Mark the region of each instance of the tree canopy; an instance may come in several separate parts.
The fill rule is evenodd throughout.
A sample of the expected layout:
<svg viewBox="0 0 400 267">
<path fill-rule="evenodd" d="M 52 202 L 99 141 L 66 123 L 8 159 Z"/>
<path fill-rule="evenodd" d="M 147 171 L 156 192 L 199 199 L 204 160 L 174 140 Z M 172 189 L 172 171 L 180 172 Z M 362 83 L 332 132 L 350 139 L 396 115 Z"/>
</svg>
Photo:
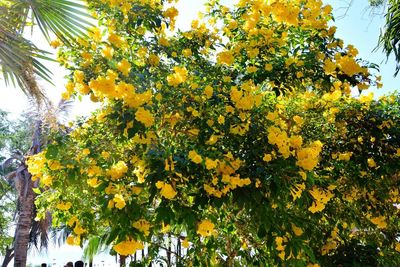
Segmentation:
<svg viewBox="0 0 400 267">
<path fill-rule="evenodd" d="M 270 265 L 325 266 L 354 263 L 366 265 L 399 265 L 399 158 L 399 95 L 392 95 L 374 101 L 372 95 L 366 94 L 358 98 L 351 97 L 351 89 L 365 90 L 372 86 L 382 86 L 374 73 L 375 65 L 357 58 L 357 49 L 335 37 L 335 27 L 327 24 L 332 20 L 331 7 L 318 0 L 302 1 L 239 1 L 233 10 L 214 0 L 207 2 L 207 12 L 191 23 L 191 29 L 184 32 L 174 29 L 178 12 L 171 1 L 155 0 L 130 1 L 94 0 L 88 4 L 100 25 L 90 31 L 89 37 L 72 46 L 62 46 L 59 51 L 59 61 L 72 72 L 63 97 L 67 98 L 90 94 L 91 100 L 103 102 L 102 108 L 86 120 L 77 122 L 66 136 L 54 133 L 54 142 L 44 151 L 28 159 L 29 170 L 34 180 L 40 179 L 42 190 L 36 201 L 39 217 L 52 210 L 54 226 L 66 225 L 71 229 L 68 244 L 82 245 L 83 241 L 98 236 L 118 254 L 127 256 L 145 248 L 146 253 L 143 265 L 172 253 L 164 243 L 166 237 L 179 241 L 185 253 L 175 252 L 176 265 Z"/>
</svg>

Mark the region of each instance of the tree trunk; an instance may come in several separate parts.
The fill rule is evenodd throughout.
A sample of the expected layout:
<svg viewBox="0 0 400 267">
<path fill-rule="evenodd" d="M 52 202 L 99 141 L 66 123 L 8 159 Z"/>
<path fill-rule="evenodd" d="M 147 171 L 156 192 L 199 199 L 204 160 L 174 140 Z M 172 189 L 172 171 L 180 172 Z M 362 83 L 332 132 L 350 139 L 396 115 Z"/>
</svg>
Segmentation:
<svg viewBox="0 0 400 267">
<path fill-rule="evenodd" d="M 7 267 L 10 262 L 14 257 L 14 249 L 12 248 L 7 248 L 6 251 L 2 265 L 2 267 Z"/>
<path fill-rule="evenodd" d="M 126 258 L 128 257 L 121 255 L 120 256 L 120 267 L 122 267 L 126 266 Z"/>
<path fill-rule="evenodd" d="M 20 182 L 19 199 L 20 208 L 19 211 L 18 221 L 15 232 L 15 236 L 14 247 L 15 251 L 14 266 L 17 267 L 25 267 L 27 259 L 28 246 L 30 238 L 30 229 L 33 218 L 34 193 L 32 189 L 33 185 L 31 178 L 26 166 L 22 166 L 18 167 L 24 169 L 20 171 L 17 170 L 18 182 Z"/>
</svg>

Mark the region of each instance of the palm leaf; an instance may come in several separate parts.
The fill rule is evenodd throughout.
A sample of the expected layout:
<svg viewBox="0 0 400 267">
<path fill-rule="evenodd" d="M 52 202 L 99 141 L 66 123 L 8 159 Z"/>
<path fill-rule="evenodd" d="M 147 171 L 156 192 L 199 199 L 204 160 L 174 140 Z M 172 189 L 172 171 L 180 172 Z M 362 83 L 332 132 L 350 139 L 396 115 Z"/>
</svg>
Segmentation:
<svg viewBox="0 0 400 267">
<path fill-rule="evenodd" d="M 388 10 L 385 16 L 386 17 L 386 21 L 384 29 L 380 36 L 379 43 L 379 47 L 382 47 L 388 58 L 392 54 L 394 54 L 396 62 L 396 66 L 395 75 L 396 76 L 400 70 L 400 10 L 400 2 L 397 0 L 390 0 L 389 3 Z"/>
<path fill-rule="evenodd" d="M 62 0 L 21 0 L 17 5 L 17 9 L 24 10 L 25 13 L 32 11 L 33 16 L 32 17 L 41 30 L 47 40 L 50 41 L 50 33 L 54 33 L 59 39 L 68 44 L 73 41 L 78 37 L 83 38 L 87 37 L 86 33 L 89 27 L 94 25 L 88 20 L 92 18 L 86 11 L 86 6 L 80 3 L 80 1 Z"/>
<path fill-rule="evenodd" d="M 17 33 L 3 27 L 4 24 L 0 24 L 0 64 L 6 86 L 11 83 L 15 86 L 16 85 L 20 86 L 24 93 L 28 95 L 31 95 L 38 99 L 42 99 L 44 95 L 38 87 L 32 88 L 30 78 L 30 73 L 38 75 L 41 78 L 51 83 L 51 72 L 39 61 L 35 58 L 46 58 L 46 51 L 40 50 L 30 42 Z M 0 23 L 2 23 L 2 19 L 0 17 Z"/>
</svg>

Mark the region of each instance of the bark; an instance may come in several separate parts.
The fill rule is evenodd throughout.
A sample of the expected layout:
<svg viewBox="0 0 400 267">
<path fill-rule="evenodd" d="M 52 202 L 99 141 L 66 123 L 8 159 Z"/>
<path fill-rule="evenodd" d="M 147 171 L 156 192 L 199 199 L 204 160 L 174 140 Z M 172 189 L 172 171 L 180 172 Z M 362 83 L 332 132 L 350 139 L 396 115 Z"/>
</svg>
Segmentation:
<svg viewBox="0 0 400 267">
<path fill-rule="evenodd" d="M 121 255 L 120 256 L 120 267 L 122 267 L 126 266 L 126 258 L 128 257 Z"/>
<path fill-rule="evenodd" d="M 14 267 L 25 267 L 27 259 L 28 246 L 30 238 L 30 233 L 31 225 L 33 218 L 34 193 L 32 189 L 33 187 L 31 177 L 25 165 L 23 170 L 19 172 L 19 179 L 21 183 L 21 189 L 19 193 L 19 199 L 20 207 L 17 225 L 16 227 L 14 244 L 15 252 Z"/>
<path fill-rule="evenodd" d="M 18 220 L 15 232 L 14 241 L 14 267 L 26 267 L 28 249 L 30 238 L 30 234 L 31 226 L 34 218 L 34 209 L 35 193 L 33 192 L 33 188 L 38 186 L 38 179 L 34 183 L 32 180 L 31 174 L 29 173 L 26 165 L 22 164 L 17 170 L 16 181 L 15 179 L 19 195 L 18 202 L 19 200 Z M 41 136 L 41 121 L 36 121 L 35 130 L 32 139 L 32 146 L 29 152 L 30 155 L 34 155 L 40 152 L 41 146 L 40 138 Z"/>
</svg>

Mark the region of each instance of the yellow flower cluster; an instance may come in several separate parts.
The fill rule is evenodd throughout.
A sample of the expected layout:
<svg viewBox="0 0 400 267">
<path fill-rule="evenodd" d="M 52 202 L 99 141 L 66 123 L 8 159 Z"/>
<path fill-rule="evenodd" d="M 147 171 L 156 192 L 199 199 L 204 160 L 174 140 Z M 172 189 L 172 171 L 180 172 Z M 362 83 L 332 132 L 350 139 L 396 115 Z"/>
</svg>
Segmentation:
<svg viewBox="0 0 400 267">
<path fill-rule="evenodd" d="M 80 246 L 81 240 L 80 236 L 70 235 L 69 235 L 66 240 L 66 242 L 68 245 L 75 246 Z"/>
<path fill-rule="evenodd" d="M 28 170 L 29 172 L 32 176 L 32 181 L 35 181 L 42 176 L 42 170 L 44 167 L 47 161 L 45 157 L 44 152 L 40 152 L 34 156 L 28 157 L 27 162 Z"/>
<path fill-rule="evenodd" d="M 322 211 L 325 207 L 325 206 L 334 195 L 330 190 L 326 189 L 321 189 L 315 186 L 308 192 L 312 195 L 313 199 L 314 197 L 314 201 L 312 204 L 308 209 L 310 212 L 314 213 Z"/>
<path fill-rule="evenodd" d="M 234 57 L 232 52 L 230 51 L 224 51 L 217 54 L 217 63 L 222 64 L 228 65 L 228 66 L 232 65 L 234 61 Z"/>
<path fill-rule="evenodd" d="M 301 197 L 302 193 L 305 189 L 305 185 L 304 183 L 298 184 L 294 185 L 292 189 L 290 191 L 293 198 L 293 201 L 297 200 L 296 199 Z"/>
<path fill-rule="evenodd" d="M 113 248 L 119 255 L 126 256 L 133 254 L 138 250 L 140 250 L 144 249 L 144 245 L 140 242 L 132 239 L 125 241 L 123 241 L 113 246 Z"/>
<path fill-rule="evenodd" d="M 57 204 L 56 208 L 60 210 L 67 211 L 65 210 L 69 210 L 72 206 L 71 202 L 62 202 L 58 204 Z"/>
<path fill-rule="evenodd" d="M 310 171 L 314 169 L 318 164 L 319 160 L 319 156 L 322 150 L 323 144 L 319 141 L 314 141 L 309 147 L 305 147 L 298 150 L 297 153 L 297 160 L 296 165 L 304 169 L 305 170 Z"/>
<path fill-rule="evenodd" d="M 163 181 L 159 181 L 156 183 L 156 187 L 159 189 L 161 189 L 161 195 L 167 199 L 173 199 L 176 195 L 177 193 L 171 185 L 167 183 L 161 182 Z"/>
<path fill-rule="evenodd" d="M 148 110 L 142 107 L 139 107 L 136 112 L 135 115 L 135 119 L 140 122 L 144 124 L 147 127 L 151 127 L 154 123 L 154 118 L 151 112 Z"/>
<path fill-rule="evenodd" d="M 371 217 L 368 213 L 367 218 L 380 229 L 384 229 L 387 228 L 387 224 L 386 219 L 384 216 Z"/>
<path fill-rule="evenodd" d="M 209 220 L 205 219 L 200 222 L 197 228 L 197 233 L 203 237 L 207 237 L 213 235 L 215 232 L 215 225 Z"/>
<path fill-rule="evenodd" d="M 195 150 L 191 150 L 188 155 L 189 159 L 194 162 L 194 163 L 199 164 L 202 162 L 202 158 Z"/>
<path fill-rule="evenodd" d="M 322 255 L 326 255 L 330 252 L 336 249 L 338 245 L 338 242 L 336 241 L 338 232 L 338 230 L 336 227 L 332 230 L 331 235 L 331 236 L 327 239 L 325 244 L 323 245 L 321 249 L 321 253 Z"/>
<path fill-rule="evenodd" d="M 111 208 L 112 204 L 113 206 L 114 204 L 117 209 L 123 209 L 126 205 L 126 203 L 124 197 L 120 194 L 115 194 L 113 199 L 111 201 L 110 199 L 109 205 Z"/>
<path fill-rule="evenodd" d="M 175 87 L 176 87 L 183 83 L 187 80 L 188 74 L 188 72 L 186 68 L 184 67 L 174 67 L 174 73 L 168 76 L 167 79 L 168 85 Z"/>
<path fill-rule="evenodd" d="M 282 245 L 284 244 L 282 243 L 287 241 L 286 238 L 278 236 L 276 237 L 275 238 L 276 249 L 279 253 L 278 256 L 282 259 L 280 260 L 285 260 L 285 249 L 286 245 Z"/>
<path fill-rule="evenodd" d="M 147 220 L 143 219 L 139 219 L 141 220 L 136 221 L 133 223 L 132 224 L 133 227 L 144 233 L 145 236 L 148 236 L 150 232 L 150 224 Z"/>
<path fill-rule="evenodd" d="M 246 82 L 241 86 L 241 90 L 240 90 L 235 86 L 234 85 L 231 89 L 231 99 L 234 103 L 236 108 L 240 110 L 249 110 L 260 105 L 262 101 L 262 94 L 258 93 L 258 88 L 251 82 Z"/>
<path fill-rule="evenodd" d="M 119 179 L 127 173 L 128 169 L 128 168 L 125 162 L 124 161 L 120 161 L 118 162 L 112 166 L 111 167 L 107 172 L 107 173 L 111 178 L 113 180 L 117 180 Z"/>
</svg>

